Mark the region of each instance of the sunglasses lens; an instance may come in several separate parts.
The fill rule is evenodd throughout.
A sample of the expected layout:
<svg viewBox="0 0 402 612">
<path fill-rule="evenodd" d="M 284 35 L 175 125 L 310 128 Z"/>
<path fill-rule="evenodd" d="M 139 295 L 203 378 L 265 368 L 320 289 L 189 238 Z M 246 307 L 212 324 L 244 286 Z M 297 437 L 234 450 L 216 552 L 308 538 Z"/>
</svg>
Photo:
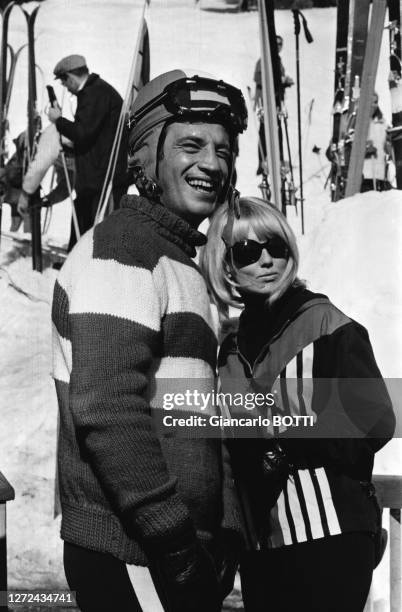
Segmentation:
<svg viewBox="0 0 402 612">
<path fill-rule="evenodd" d="M 236 243 L 232 248 L 232 251 L 234 262 L 238 267 L 243 267 L 249 265 L 258 261 L 261 255 L 262 249 L 260 245 L 256 242 L 246 241 Z"/>
<path fill-rule="evenodd" d="M 279 237 L 273 237 L 267 244 L 267 249 L 271 256 L 275 258 L 287 258 L 289 250 L 285 242 Z"/>
<path fill-rule="evenodd" d="M 253 263 L 257 262 L 260 258 L 263 250 L 266 249 L 272 258 L 288 258 L 289 250 L 285 242 L 279 237 L 274 237 L 262 244 L 252 240 L 247 240 L 235 243 L 232 248 L 232 253 L 234 262 L 237 267 L 244 267 Z"/>
</svg>

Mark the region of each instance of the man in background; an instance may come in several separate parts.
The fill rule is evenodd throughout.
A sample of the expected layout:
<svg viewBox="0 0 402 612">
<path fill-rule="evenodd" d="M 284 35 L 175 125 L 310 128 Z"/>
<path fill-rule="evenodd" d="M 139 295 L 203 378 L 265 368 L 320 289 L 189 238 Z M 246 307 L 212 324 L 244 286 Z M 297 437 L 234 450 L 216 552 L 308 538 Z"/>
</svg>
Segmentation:
<svg viewBox="0 0 402 612">
<path fill-rule="evenodd" d="M 259 119 L 259 139 L 257 176 L 267 171 L 267 165 L 266 156 L 267 156 L 263 109 L 262 87 L 261 58 L 259 58 L 256 63 L 254 74 L 255 89 L 254 100 L 254 109 L 256 112 Z M 276 38 L 280 68 L 281 82 L 281 88 L 279 94 L 279 99 L 282 104 L 285 96 L 285 89 L 294 85 L 294 80 L 288 75 L 287 75 L 280 56 L 283 48 L 283 37 L 277 34 Z M 281 131 L 279 131 L 279 136 L 281 139 Z"/>
<path fill-rule="evenodd" d="M 50 121 L 55 124 L 59 133 L 73 141 L 76 164 L 76 196 L 75 205 L 80 233 L 81 235 L 93 226 L 106 176 L 123 102 L 118 92 L 98 75 L 89 71 L 84 57 L 80 55 L 70 55 L 60 60 L 55 66 L 54 75 L 68 91 L 77 97 L 77 106 L 74 121 L 70 121 L 62 116 L 60 107 L 56 104 L 50 107 L 48 114 Z M 118 208 L 122 196 L 127 190 L 126 153 L 127 149 L 126 134 L 123 130 L 123 135 L 118 156 L 113 183 L 113 208 Z M 70 241 L 68 247 L 69 252 L 78 239 L 72 224 Z"/>
</svg>

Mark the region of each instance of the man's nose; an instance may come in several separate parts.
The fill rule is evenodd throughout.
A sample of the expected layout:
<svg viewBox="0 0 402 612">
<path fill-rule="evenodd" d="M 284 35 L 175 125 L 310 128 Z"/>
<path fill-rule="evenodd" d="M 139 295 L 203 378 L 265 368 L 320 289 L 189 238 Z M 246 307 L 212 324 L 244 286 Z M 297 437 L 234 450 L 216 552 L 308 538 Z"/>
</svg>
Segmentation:
<svg viewBox="0 0 402 612">
<path fill-rule="evenodd" d="M 220 168 L 219 161 L 215 148 L 212 144 L 211 144 L 204 147 L 201 152 L 199 162 L 199 167 L 211 173 L 215 172 L 219 172 Z"/>
</svg>

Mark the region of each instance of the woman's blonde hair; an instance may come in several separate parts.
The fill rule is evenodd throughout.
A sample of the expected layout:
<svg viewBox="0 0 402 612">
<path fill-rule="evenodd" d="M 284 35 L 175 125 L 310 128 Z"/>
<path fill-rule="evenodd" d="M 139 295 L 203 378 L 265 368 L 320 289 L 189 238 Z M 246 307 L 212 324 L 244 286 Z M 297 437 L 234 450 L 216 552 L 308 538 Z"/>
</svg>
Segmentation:
<svg viewBox="0 0 402 612">
<path fill-rule="evenodd" d="M 295 236 L 285 217 L 274 205 L 267 201 L 256 197 L 243 197 L 239 199 L 240 219 L 234 218 L 231 244 L 246 239 L 250 227 L 253 229 L 258 239 L 262 241 L 275 236 L 282 238 L 288 246 L 289 254 L 287 265 L 279 284 L 272 294 L 267 297 L 267 303 L 271 304 L 275 301 L 292 285 L 304 285 L 297 278 L 299 255 Z M 200 266 L 209 288 L 211 295 L 221 314 L 226 315 L 230 306 L 241 308 L 243 304 L 242 299 L 237 290 L 238 285 L 232 276 L 234 272 L 239 274 L 238 270 L 234 268 L 227 256 L 228 249 L 222 238 L 223 232 L 228 220 L 228 205 L 223 205 L 213 214 L 207 234 L 208 242 L 201 250 L 200 257 Z"/>
</svg>

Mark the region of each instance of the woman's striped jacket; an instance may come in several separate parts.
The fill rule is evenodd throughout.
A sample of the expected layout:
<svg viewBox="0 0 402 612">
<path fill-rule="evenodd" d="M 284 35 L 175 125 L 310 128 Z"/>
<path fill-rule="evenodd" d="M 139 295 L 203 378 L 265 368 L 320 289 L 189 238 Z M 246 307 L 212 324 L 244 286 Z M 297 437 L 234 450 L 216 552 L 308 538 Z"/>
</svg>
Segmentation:
<svg viewBox="0 0 402 612">
<path fill-rule="evenodd" d="M 243 503 L 247 505 L 247 520 L 253 522 L 252 530 L 256 534 L 258 545 L 278 547 L 352 531 L 376 531 L 377 509 L 370 484 L 374 455 L 394 433 L 395 420 L 388 392 L 375 361 L 367 331 L 333 305 L 326 296 L 315 294 L 303 288 L 290 289 L 281 300 L 280 307 L 254 363 L 250 364 L 241 349 L 244 338 L 261 347 L 261 336 L 267 328 L 262 318 L 258 337 L 258 323 L 245 312 L 240 318 L 238 331 L 227 336 L 222 344 L 219 357 L 219 368 L 222 391 L 229 394 L 242 380 L 244 392 L 271 392 L 276 404 L 268 407 L 263 415 L 271 421 L 274 415 L 290 416 L 305 415 L 313 417 L 314 426 L 268 427 L 258 432 L 258 439 L 232 439 L 230 445 L 234 471 Z M 270 488 L 262 467 L 264 453 L 272 446 L 273 435 L 280 440 L 280 444 L 293 468 L 277 499 L 270 501 Z M 260 316 L 270 316 L 261 310 Z"/>
</svg>

